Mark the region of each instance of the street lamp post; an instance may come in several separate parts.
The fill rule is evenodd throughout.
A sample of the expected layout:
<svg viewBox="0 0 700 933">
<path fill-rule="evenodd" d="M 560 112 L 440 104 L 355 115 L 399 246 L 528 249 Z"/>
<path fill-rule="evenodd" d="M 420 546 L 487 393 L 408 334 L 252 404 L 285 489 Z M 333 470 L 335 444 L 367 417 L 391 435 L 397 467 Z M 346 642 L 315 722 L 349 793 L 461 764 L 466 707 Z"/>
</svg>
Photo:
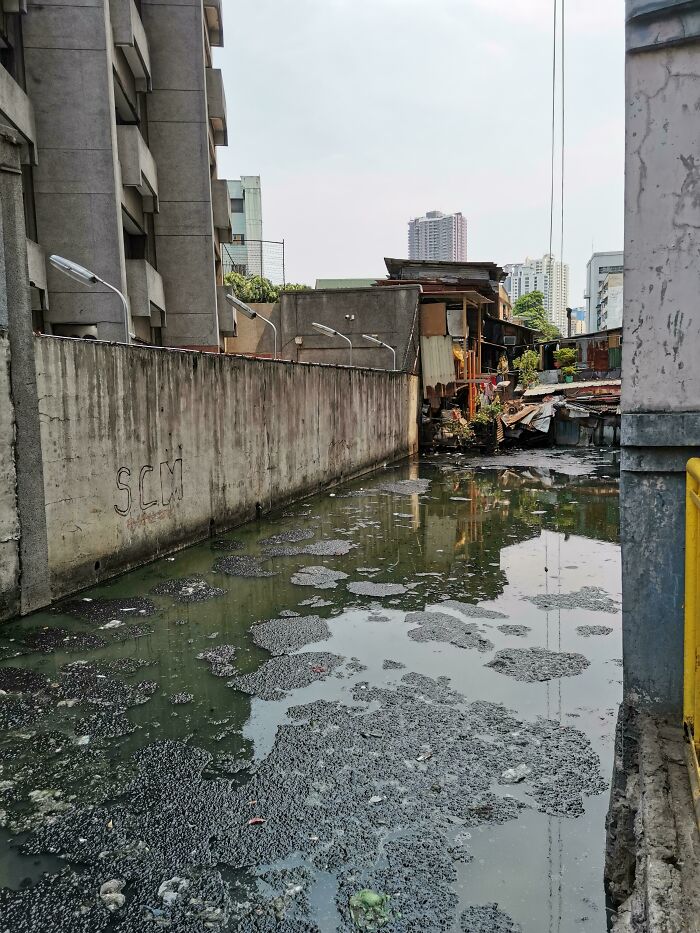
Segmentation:
<svg viewBox="0 0 700 933">
<path fill-rule="evenodd" d="M 396 353 L 395 349 L 386 343 L 380 340 L 376 337 L 368 334 L 363 334 L 362 337 L 370 342 L 383 347 L 387 349 L 392 353 L 393 357 L 393 370 L 396 371 Z"/>
<path fill-rule="evenodd" d="M 225 297 L 228 302 L 251 320 L 258 318 L 264 322 L 272 328 L 274 333 L 274 359 L 277 360 L 277 328 L 270 320 L 251 308 L 246 304 L 231 293 L 227 293 Z"/>
<path fill-rule="evenodd" d="M 321 333 L 327 336 L 334 336 L 339 337 L 344 340 L 349 344 L 350 362 L 351 367 L 353 364 L 353 346 L 351 341 L 348 337 L 336 330 L 325 325 L 314 322 L 312 322 L 312 327 Z"/>
<path fill-rule="evenodd" d="M 121 291 L 107 281 L 81 265 L 57 255 L 51 255 L 48 260 L 52 266 L 70 278 L 84 285 L 93 285 L 100 283 L 116 294 L 121 300 L 124 312 L 125 342 L 129 345 L 131 337 L 129 329 L 129 308 L 127 299 Z"/>
</svg>

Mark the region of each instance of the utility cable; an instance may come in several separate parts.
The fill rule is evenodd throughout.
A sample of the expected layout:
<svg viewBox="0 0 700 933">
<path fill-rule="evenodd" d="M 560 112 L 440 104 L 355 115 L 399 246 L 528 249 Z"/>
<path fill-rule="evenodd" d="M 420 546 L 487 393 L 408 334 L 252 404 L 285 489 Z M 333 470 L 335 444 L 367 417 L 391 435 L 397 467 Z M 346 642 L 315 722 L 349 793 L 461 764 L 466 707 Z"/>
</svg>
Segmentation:
<svg viewBox="0 0 700 933">
<path fill-rule="evenodd" d="M 565 6 L 566 0 L 561 0 L 561 246 L 560 251 L 561 273 L 561 289 L 564 293 L 564 255 L 565 233 L 565 175 L 566 127 L 565 117 L 566 95 L 566 65 L 565 52 L 566 48 L 565 33 Z"/>
<path fill-rule="evenodd" d="M 553 0 L 553 46 L 552 69 L 552 108 L 551 131 L 551 176 L 549 254 L 550 288 L 550 301 L 553 297 L 552 266 L 552 259 L 554 228 L 554 207 L 555 173 L 556 129 L 556 94 L 557 72 L 557 36 L 558 14 L 558 0 Z"/>
</svg>

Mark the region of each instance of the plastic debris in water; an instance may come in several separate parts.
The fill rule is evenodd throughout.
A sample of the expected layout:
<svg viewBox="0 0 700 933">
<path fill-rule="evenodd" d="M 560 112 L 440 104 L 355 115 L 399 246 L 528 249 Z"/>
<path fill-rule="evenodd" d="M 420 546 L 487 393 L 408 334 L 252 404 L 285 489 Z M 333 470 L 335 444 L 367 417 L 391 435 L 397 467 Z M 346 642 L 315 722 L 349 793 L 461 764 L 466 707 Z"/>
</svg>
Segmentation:
<svg viewBox="0 0 700 933">
<path fill-rule="evenodd" d="M 249 819 L 247 823 L 248 826 L 252 826 L 263 825 L 268 821 L 266 819 L 259 817 L 254 817 Z"/>
<path fill-rule="evenodd" d="M 102 884 L 99 890 L 99 896 L 107 909 L 112 912 L 124 906 L 125 902 L 125 896 L 121 893 L 126 883 L 123 879 L 113 879 Z"/>
<path fill-rule="evenodd" d="M 378 929 L 389 923 L 392 919 L 389 903 L 390 899 L 388 895 L 371 890 L 365 889 L 352 896 L 349 901 L 349 906 L 351 917 L 359 929 L 368 930 Z"/>
</svg>

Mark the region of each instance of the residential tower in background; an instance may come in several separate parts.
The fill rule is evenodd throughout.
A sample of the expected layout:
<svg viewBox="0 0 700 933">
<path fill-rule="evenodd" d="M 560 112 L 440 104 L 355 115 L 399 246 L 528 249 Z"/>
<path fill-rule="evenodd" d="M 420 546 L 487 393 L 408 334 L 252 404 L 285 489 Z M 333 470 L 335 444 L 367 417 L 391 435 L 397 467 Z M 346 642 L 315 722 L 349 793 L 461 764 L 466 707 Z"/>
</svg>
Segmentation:
<svg viewBox="0 0 700 933">
<path fill-rule="evenodd" d="M 409 260 L 421 260 L 467 262 L 467 222 L 462 213 L 444 214 L 438 211 L 430 211 L 425 216 L 409 220 Z"/>
<path fill-rule="evenodd" d="M 566 335 L 568 326 L 567 315 L 567 308 L 569 301 L 569 265 L 561 262 L 548 254 L 539 259 L 526 258 L 525 262 L 505 265 L 507 275 L 505 285 L 513 304 L 522 296 L 537 291 L 543 292 L 545 307 L 549 320 L 558 327 L 562 334 Z"/>
</svg>

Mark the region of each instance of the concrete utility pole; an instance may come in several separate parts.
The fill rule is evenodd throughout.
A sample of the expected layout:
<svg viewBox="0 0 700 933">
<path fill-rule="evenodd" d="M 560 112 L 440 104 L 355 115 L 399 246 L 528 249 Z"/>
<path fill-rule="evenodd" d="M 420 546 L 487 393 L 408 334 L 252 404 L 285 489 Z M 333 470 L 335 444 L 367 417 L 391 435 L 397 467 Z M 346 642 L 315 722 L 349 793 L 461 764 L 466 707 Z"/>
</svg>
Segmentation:
<svg viewBox="0 0 700 933">
<path fill-rule="evenodd" d="M 698 108 L 700 104 L 700 2 L 683 0 L 627 0 L 626 113 L 626 205 L 622 419 L 622 506 L 624 674 L 626 698 L 681 722 L 683 679 L 684 589 L 684 494 L 686 461 L 700 453 L 700 157 L 698 150 Z"/>
<path fill-rule="evenodd" d="M 5 330 L 9 338 L 10 362 L 10 387 L 15 419 L 14 453 L 16 480 L 16 505 L 19 515 L 20 534 L 19 551 L 19 605 L 12 606 L 12 601 L 0 599 L 0 609 L 6 617 L 20 611 L 26 613 L 44 606 L 50 602 L 44 484 L 29 283 L 21 169 L 21 141 L 14 130 L 0 124 L 0 331 Z"/>
</svg>

